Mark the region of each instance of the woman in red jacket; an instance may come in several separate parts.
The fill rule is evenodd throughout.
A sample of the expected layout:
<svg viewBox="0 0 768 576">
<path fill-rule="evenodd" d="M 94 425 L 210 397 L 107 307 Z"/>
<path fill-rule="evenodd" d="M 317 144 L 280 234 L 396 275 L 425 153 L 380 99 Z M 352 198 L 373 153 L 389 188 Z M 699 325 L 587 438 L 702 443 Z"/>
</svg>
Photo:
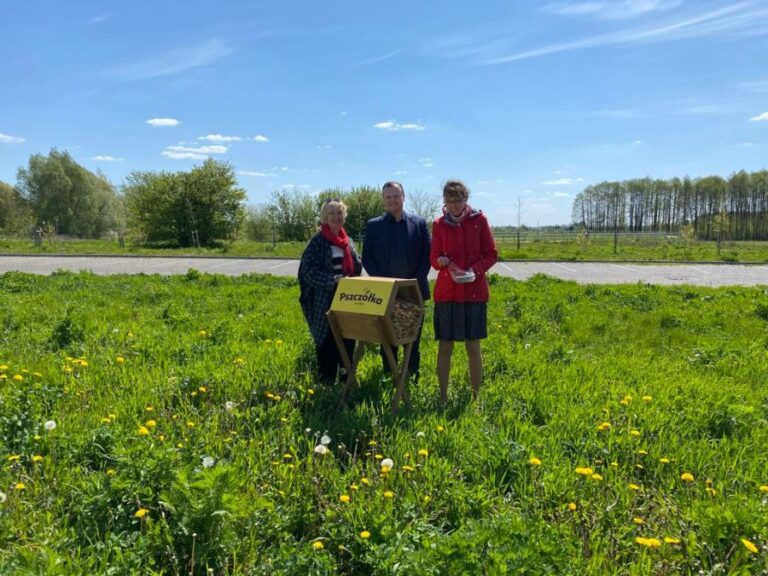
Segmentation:
<svg viewBox="0 0 768 576">
<path fill-rule="evenodd" d="M 434 318 L 435 338 L 439 341 L 437 367 L 441 404 L 446 405 L 448 384 L 454 341 L 464 341 L 469 363 L 470 380 L 474 399 L 478 395 L 482 374 L 482 358 L 479 340 L 487 337 L 487 304 L 489 297 L 489 288 L 485 273 L 497 262 L 497 251 L 488 221 L 481 211 L 468 206 L 469 190 L 463 182 L 450 179 L 443 188 L 444 207 L 442 216 L 435 220 L 432 231 L 431 264 L 438 272 L 433 298 L 435 303 Z"/>
</svg>

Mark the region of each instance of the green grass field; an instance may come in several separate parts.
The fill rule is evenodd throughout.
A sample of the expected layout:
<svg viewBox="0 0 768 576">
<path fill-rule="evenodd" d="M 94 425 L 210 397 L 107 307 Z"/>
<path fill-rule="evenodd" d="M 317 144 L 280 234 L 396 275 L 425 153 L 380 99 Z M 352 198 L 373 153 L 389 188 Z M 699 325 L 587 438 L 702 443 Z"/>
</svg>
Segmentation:
<svg viewBox="0 0 768 576">
<path fill-rule="evenodd" d="M 479 401 L 470 401 L 465 356 L 457 346 L 448 409 L 439 411 L 429 302 L 422 348 L 422 379 L 411 389 L 413 404 L 394 417 L 388 412 L 392 385 L 383 378 L 377 353 L 365 355 L 349 410 L 333 416 L 339 389 L 317 386 L 312 375 L 313 348 L 298 306 L 298 287 L 294 279 L 252 276 L 228 278 L 190 272 L 184 276 L 113 276 L 61 273 L 46 277 L 7 272 L 0 282 L 0 574 L 596 574 L 764 574 L 768 572 L 768 296 L 765 287 L 719 289 L 647 286 L 582 286 L 538 275 L 523 283 L 492 276 L 488 340 L 484 342 L 485 378 Z"/>
<path fill-rule="evenodd" d="M 715 241 L 687 241 L 674 237 L 643 238 L 630 236 L 621 238 L 614 253 L 613 240 L 608 236 L 594 237 L 587 241 L 580 241 L 576 235 L 566 236 L 556 239 L 538 239 L 532 233 L 519 249 L 513 236 L 498 237 L 497 242 L 500 258 L 508 260 L 623 261 L 657 261 L 768 262 L 768 242 L 744 241 L 723 243 L 719 251 Z M 306 244 L 302 242 L 256 242 L 240 240 L 211 248 L 178 248 L 157 246 L 151 247 L 128 242 L 122 249 L 117 241 L 101 240 L 44 240 L 41 246 L 35 246 L 32 240 L 0 239 L 0 254 L 100 254 L 150 256 L 154 255 L 299 258 Z"/>
</svg>

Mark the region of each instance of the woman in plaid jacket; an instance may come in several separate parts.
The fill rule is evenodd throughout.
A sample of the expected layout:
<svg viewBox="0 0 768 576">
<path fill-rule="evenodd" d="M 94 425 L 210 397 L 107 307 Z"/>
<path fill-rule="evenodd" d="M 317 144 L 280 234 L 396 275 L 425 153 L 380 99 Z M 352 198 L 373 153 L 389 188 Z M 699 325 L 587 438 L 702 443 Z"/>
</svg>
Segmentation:
<svg viewBox="0 0 768 576">
<path fill-rule="evenodd" d="M 298 273 L 300 289 L 300 304 L 315 344 L 319 376 L 323 382 L 333 383 L 342 367 L 341 358 L 327 320 L 326 314 L 331 305 L 338 282 L 343 276 L 360 276 L 362 269 L 361 260 L 343 227 L 347 212 L 346 204 L 337 199 L 325 201 L 320 211 L 321 230 L 310 240 L 302 255 Z M 345 339 L 344 343 L 350 358 L 353 352 L 354 341 Z"/>
</svg>

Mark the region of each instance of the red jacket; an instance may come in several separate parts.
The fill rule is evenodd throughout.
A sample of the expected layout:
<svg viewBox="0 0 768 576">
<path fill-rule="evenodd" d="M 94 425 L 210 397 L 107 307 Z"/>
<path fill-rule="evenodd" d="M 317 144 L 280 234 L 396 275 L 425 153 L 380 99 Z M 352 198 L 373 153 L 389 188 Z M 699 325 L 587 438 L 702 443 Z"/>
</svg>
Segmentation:
<svg viewBox="0 0 768 576">
<path fill-rule="evenodd" d="M 486 273 L 497 261 L 497 249 L 486 217 L 478 210 L 471 209 L 470 213 L 458 224 L 450 223 L 444 215 L 435 220 L 432 232 L 432 243 L 430 255 L 431 266 L 439 271 L 433 297 L 435 302 L 487 302 L 489 298 L 489 290 Z M 471 268 L 476 275 L 476 281 L 465 284 L 460 284 L 453 281 L 447 267 L 440 266 L 436 260 L 441 256 L 447 256 L 460 268 L 467 270 Z"/>
</svg>

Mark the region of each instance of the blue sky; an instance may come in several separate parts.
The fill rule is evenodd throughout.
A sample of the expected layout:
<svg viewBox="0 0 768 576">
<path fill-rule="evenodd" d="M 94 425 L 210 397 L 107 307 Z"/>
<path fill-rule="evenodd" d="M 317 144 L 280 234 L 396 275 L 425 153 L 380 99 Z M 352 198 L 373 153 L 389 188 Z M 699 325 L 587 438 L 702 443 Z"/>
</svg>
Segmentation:
<svg viewBox="0 0 768 576">
<path fill-rule="evenodd" d="M 379 185 L 390 179 L 400 179 L 409 190 L 437 195 L 446 178 L 463 178 L 472 190 L 471 203 L 485 211 L 493 225 L 515 224 L 517 198 L 523 199 L 522 219 L 527 225 L 569 223 L 573 197 L 587 185 L 609 179 L 710 175 L 768 168 L 768 0 L 731 2 L 690 0 L 417 2 L 281 1 L 77 1 L 28 0 L 0 6 L 0 82 L 0 180 L 12 183 L 31 154 L 66 148 L 86 168 L 102 171 L 118 186 L 132 170 L 187 170 L 208 156 L 231 162 L 252 203 L 267 202 L 273 191 L 293 187 L 313 193 L 329 187 Z"/>
</svg>

